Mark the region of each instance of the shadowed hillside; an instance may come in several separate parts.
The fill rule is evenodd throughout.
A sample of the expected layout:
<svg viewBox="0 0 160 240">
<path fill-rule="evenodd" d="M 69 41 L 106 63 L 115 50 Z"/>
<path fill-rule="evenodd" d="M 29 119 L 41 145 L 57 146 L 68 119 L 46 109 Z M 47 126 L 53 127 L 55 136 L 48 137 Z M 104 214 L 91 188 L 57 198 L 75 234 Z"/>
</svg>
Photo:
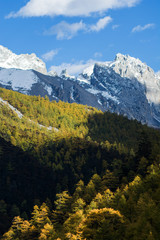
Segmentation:
<svg viewBox="0 0 160 240">
<path fill-rule="evenodd" d="M 65 211 L 67 215 L 61 219 L 62 215 L 53 215 L 51 227 L 54 221 L 55 234 L 59 234 L 59 229 L 63 228 L 62 235 L 53 235 L 63 239 L 70 239 L 65 237 L 65 231 L 69 231 L 74 235 L 78 234 L 79 228 L 74 227 L 73 231 L 68 227 L 70 214 L 76 213 L 74 209 L 85 211 L 85 215 L 82 214 L 79 220 L 73 220 L 75 224 L 79 224 L 83 218 L 93 213 L 89 210 L 99 209 L 99 216 L 113 213 L 120 225 L 123 221 L 117 210 L 122 211 L 122 215 L 126 216 L 123 210 L 124 203 L 120 206 L 104 202 L 98 207 L 94 199 L 98 193 L 103 195 L 107 188 L 115 194 L 115 198 L 122 197 L 125 185 L 130 183 L 138 175 L 144 180 L 149 169 L 152 164 L 158 166 L 160 159 L 160 151 L 159 147 L 160 141 L 160 135 L 159 131 L 142 125 L 136 121 L 130 121 L 126 118 L 109 113 L 103 113 L 93 108 L 76 104 L 49 102 L 48 98 L 33 97 L 2 89 L 0 89 L 0 97 L 23 114 L 22 119 L 17 115 L 16 111 L 6 104 L 0 102 L 0 122 L 1 126 L 0 131 L 0 189 L 1 233 L 7 230 L 14 216 L 18 215 L 25 219 L 29 219 L 33 207 L 36 203 L 39 207 L 45 201 L 51 209 L 59 211 L 56 204 L 56 194 L 60 194 L 64 191 L 68 191 L 64 197 L 69 200 L 72 195 L 73 202 L 68 202 L 69 205 Z M 77 203 L 76 192 L 78 181 L 83 181 L 84 188 L 84 192 L 79 195 L 83 200 Z M 82 238 L 92 239 L 84 229 Z M 101 212 L 100 208 L 113 208 L 113 212 L 106 210 Z M 35 234 L 37 240 L 40 233 L 41 226 Z M 11 239 L 17 238 L 12 228 L 13 236 Z M 122 189 L 118 196 L 116 189 Z M 20 234 L 18 239 L 25 239 Z M 129 214 L 127 222 L 132 217 Z M 134 206 L 138 203 L 133 201 Z M 79 208 L 77 204 L 83 205 Z M 68 230 L 64 230 L 67 226 Z"/>
</svg>

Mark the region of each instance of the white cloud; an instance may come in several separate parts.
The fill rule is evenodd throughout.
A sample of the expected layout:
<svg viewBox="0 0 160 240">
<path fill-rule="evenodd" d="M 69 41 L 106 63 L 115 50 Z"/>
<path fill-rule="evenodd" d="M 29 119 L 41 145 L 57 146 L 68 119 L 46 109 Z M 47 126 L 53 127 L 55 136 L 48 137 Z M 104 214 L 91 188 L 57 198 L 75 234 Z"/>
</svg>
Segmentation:
<svg viewBox="0 0 160 240">
<path fill-rule="evenodd" d="M 111 43 L 106 47 L 109 49 L 113 48 L 115 46 L 113 45 L 115 44 Z"/>
<path fill-rule="evenodd" d="M 142 0 L 80 0 L 31 0 L 17 12 L 12 12 L 7 16 L 8 18 L 13 17 L 30 17 L 51 16 L 56 16 L 60 15 L 67 16 L 88 16 L 92 14 L 93 13 L 100 13 L 105 12 L 110 9 L 114 9 L 126 7 L 132 7 L 139 3 Z"/>
<path fill-rule="evenodd" d="M 96 64 L 94 63 L 98 61 L 96 61 L 92 59 L 89 60 L 85 62 L 84 61 L 80 61 L 73 63 L 62 63 L 61 65 L 57 66 L 51 66 L 50 71 L 54 71 L 58 73 L 59 74 L 63 71 L 61 70 L 67 69 L 67 73 L 70 75 L 77 75 L 82 72 L 83 72 L 83 70 L 91 65 Z"/>
<path fill-rule="evenodd" d="M 160 69 L 157 73 L 156 71 L 156 75 L 160 78 Z"/>
<path fill-rule="evenodd" d="M 149 29 L 153 29 L 155 26 L 155 24 L 151 23 L 153 24 L 147 24 L 143 26 L 139 25 L 133 28 L 132 30 L 133 34 L 135 32 L 139 32 Z"/>
<path fill-rule="evenodd" d="M 109 16 L 106 16 L 106 17 L 99 19 L 97 23 L 94 25 L 89 26 L 89 31 L 94 31 L 98 32 L 106 27 L 112 20 L 113 19 Z"/>
<path fill-rule="evenodd" d="M 102 53 L 98 52 L 95 52 L 94 55 L 95 58 L 101 58 L 103 56 Z"/>
<path fill-rule="evenodd" d="M 75 36 L 78 32 L 86 29 L 86 26 L 82 21 L 75 23 L 70 24 L 64 21 L 61 22 L 56 25 L 52 26 L 49 30 L 44 32 L 44 34 L 49 35 L 56 35 L 57 39 L 59 40 L 66 39 L 70 39 Z"/>
<path fill-rule="evenodd" d="M 56 35 L 56 37 L 58 40 L 69 39 L 73 38 L 77 33 L 81 31 L 86 32 L 99 32 L 99 31 L 104 29 L 112 20 L 112 18 L 108 16 L 105 17 L 100 19 L 99 19 L 96 24 L 90 25 L 85 24 L 81 19 L 81 21 L 76 23 L 72 23 L 70 24 L 64 21 L 61 22 L 53 26 L 48 30 L 43 33 L 46 35 Z"/>
<path fill-rule="evenodd" d="M 54 57 L 55 56 L 58 54 L 59 50 L 57 49 L 53 50 L 52 50 L 42 55 L 42 58 L 46 61 L 51 61 Z"/>
<path fill-rule="evenodd" d="M 112 28 L 114 30 L 120 27 L 118 26 L 120 25 L 113 25 Z"/>
</svg>

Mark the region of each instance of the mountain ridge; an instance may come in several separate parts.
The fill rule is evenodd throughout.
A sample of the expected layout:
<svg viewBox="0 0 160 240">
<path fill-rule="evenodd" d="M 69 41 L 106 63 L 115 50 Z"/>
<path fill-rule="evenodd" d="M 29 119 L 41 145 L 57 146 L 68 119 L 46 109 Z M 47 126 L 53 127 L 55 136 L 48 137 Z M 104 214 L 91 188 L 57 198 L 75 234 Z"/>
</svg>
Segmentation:
<svg viewBox="0 0 160 240">
<path fill-rule="evenodd" d="M 48 70 L 37 71 L 34 67 L 39 59 L 34 55 L 34 61 L 27 65 L 24 71 L 22 65 L 20 70 L 14 67 L 16 65 L 9 65 L 13 68 L 4 68 L 4 62 L 2 65 L 1 54 L 0 57 L 0 86 L 6 88 L 30 95 L 39 95 L 43 97 L 47 95 L 49 99 L 58 101 L 60 100 L 71 103 L 74 102 L 98 108 L 103 111 L 109 111 L 126 116 L 130 119 L 136 119 L 142 123 L 153 127 L 160 128 L 160 78 L 158 72 L 157 74 L 146 64 L 128 55 L 124 55 L 119 53 L 116 56 L 114 61 L 106 62 L 98 62 L 89 66 L 80 73 L 77 77 L 68 75 L 65 69 L 60 75 L 46 72 Z M 23 58 L 30 59 L 27 57 L 32 55 L 23 55 Z M 10 55 L 12 56 L 11 50 L 2 49 L 5 51 L 10 51 Z M 16 62 L 16 58 L 14 54 L 13 62 Z M 26 68 L 33 66 L 32 70 Z M 44 62 L 40 60 L 40 63 Z"/>
</svg>

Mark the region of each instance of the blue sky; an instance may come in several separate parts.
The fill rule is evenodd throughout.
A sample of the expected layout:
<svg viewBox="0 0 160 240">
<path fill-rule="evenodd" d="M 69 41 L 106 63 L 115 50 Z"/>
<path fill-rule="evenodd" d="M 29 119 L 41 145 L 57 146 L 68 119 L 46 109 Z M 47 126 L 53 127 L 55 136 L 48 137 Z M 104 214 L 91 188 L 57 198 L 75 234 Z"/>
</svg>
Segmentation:
<svg viewBox="0 0 160 240">
<path fill-rule="evenodd" d="M 75 74 L 89 64 L 96 61 L 107 61 L 114 60 L 116 53 L 128 54 L 145 62 L 156 71 L 160 70 L 160 0 L 72 0 L 8 0 L 0 1 L 0 44 L 8 48 L 17 54 L 26 53 L 34 53 L 45 61 L 48 69 L 59 71 L 64 68 L 68 68 L 70 74 Z"/>
</svg>

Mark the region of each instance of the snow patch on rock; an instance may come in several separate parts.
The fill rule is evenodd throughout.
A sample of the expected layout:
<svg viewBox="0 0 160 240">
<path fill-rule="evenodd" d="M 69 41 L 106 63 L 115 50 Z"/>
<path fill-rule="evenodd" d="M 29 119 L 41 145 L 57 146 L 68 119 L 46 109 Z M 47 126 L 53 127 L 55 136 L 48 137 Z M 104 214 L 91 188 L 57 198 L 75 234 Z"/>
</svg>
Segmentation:
<svg viewBox="0 0 160 240">
<path fill-rule="evenodd" d="M 6 101 L 4 100 L 0 97 L 0 102 L 3 104 L 7 105 L 11 110 L 17 114 L 20 119 L 23 117 L 23 114 L 11 105 Z"/>
<path fill-rule="evenodd" d="M 52 92 L 52 87 L 51 87 L 48 85 L 44 85 L 44 89 L 49 93 L 47 94 L 51 96 Z"/>
<path fill-rule="evenodd" d="M 9 86 L 14 90 L 17 91 L 21 90 L 21 92 L 26 93 L 29 91 L 27 90 L 31 90 L 33 84 L 37 83 L 38 82 L 38 78 L 32 71 L 28 70 L 23 71 L 18 69 L 0 69 L 0 82 L 2 85 Z"/>
</svg>

